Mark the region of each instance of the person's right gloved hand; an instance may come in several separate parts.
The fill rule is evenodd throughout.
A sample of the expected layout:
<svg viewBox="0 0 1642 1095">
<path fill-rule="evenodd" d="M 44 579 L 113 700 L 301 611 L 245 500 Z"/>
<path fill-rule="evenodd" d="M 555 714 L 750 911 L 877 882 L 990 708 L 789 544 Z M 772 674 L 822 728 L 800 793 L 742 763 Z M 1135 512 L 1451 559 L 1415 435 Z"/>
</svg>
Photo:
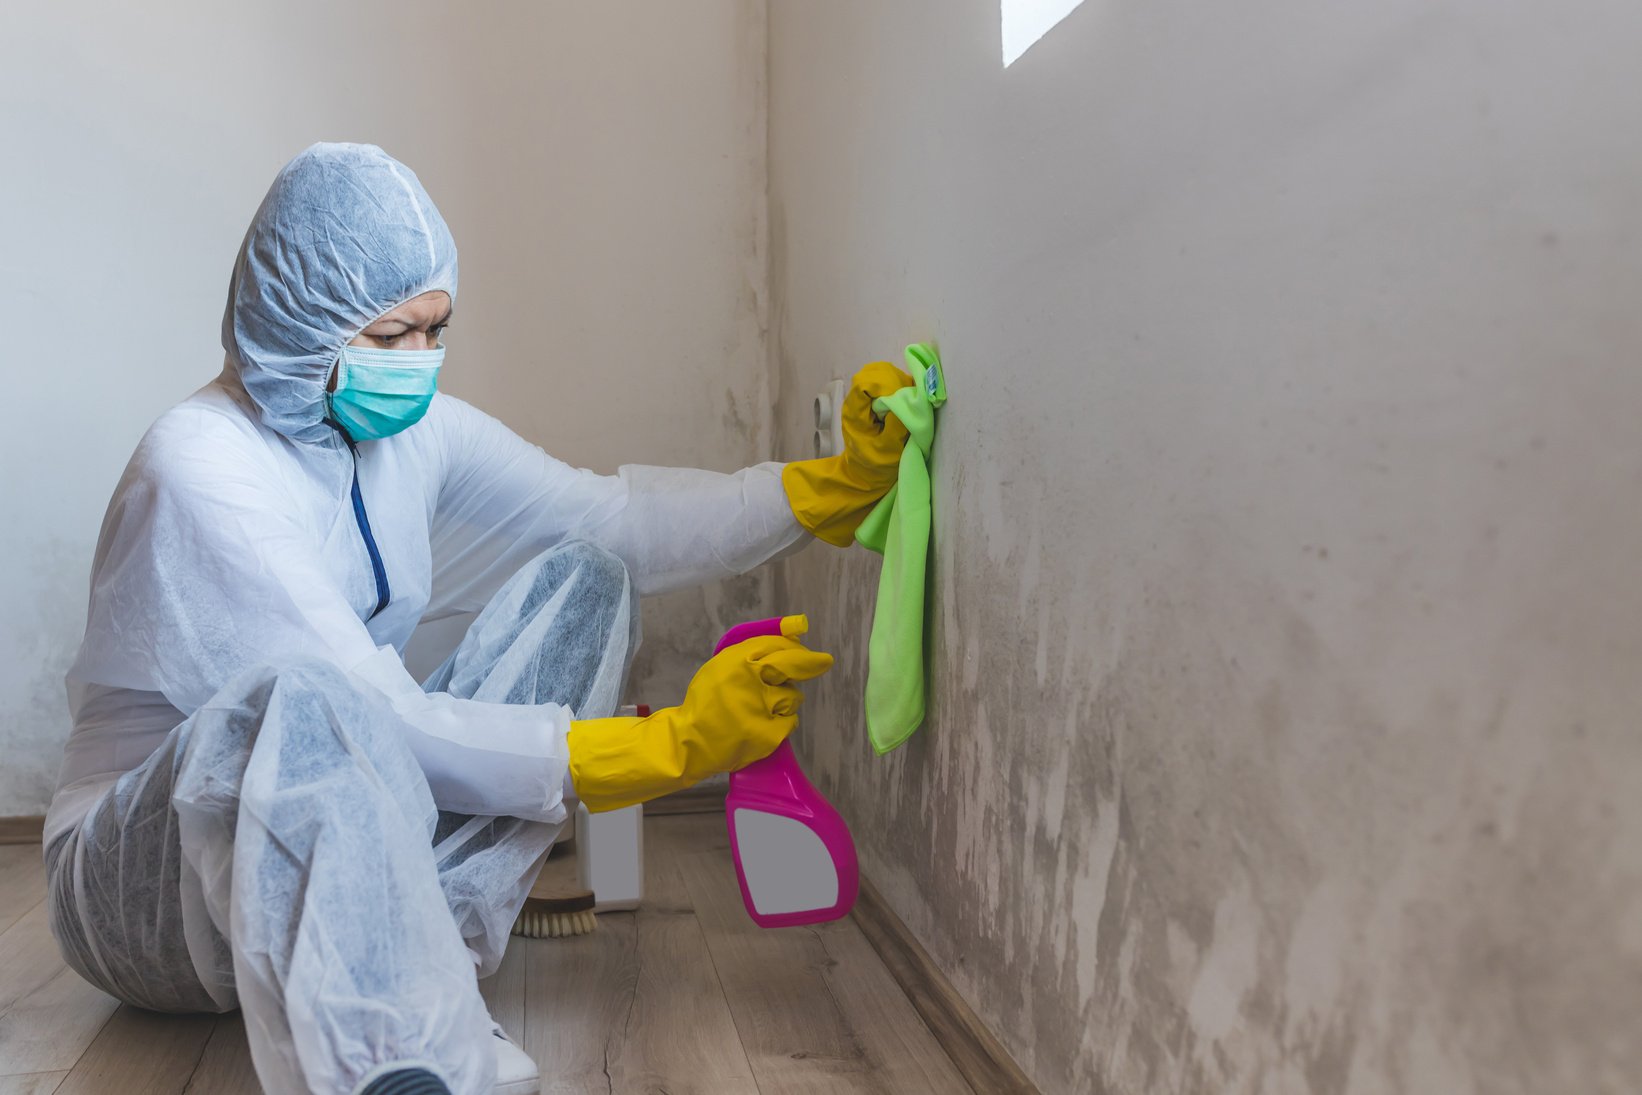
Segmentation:
<svg viewBox="0 0 1642 1095">
<path fill-rule="evenodd" d="M 831 654 L 811 650 L 785 636 L 758 636 L 716 653 L 693 677 L 681 706 L 662 709 L 645 718 L 614 718 L 573 722 L 568 739 L 571 777 L 577 796 L 593 813 L 630 806 L 685 788 L 715 773 L 737 770 L 770 754 L 795 728 L 802 696 L 794 682 L 818 678 L 834 664 Z"/>
</svg>

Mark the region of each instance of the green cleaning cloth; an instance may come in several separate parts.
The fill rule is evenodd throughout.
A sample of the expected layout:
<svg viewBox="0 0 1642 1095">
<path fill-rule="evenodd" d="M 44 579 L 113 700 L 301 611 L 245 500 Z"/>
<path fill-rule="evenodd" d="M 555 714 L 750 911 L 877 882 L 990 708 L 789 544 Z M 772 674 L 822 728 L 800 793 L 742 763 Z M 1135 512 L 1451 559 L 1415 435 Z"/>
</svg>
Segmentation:
<svg viewBox="0 0 1642 1095">
<path fill-rule="evenodd" d="M 935 409 L 946 401 L 946 392 L 938 355 L 932 346 L 920 343 L 907 347 L 906 358 L 915 384 L 872 403 L 878 415 L 892 414 L 909 430 L 910 438 L 900 457 L 897 482 L 855 532 L 857 543 L 884 556 L 870 638 L 865 704 L 868 737 L 880 756 L 904 743 L 922 723 L 925 713 L 924 611 L 932 516 L 929 458 L 935 434 Z"/>
</svg>

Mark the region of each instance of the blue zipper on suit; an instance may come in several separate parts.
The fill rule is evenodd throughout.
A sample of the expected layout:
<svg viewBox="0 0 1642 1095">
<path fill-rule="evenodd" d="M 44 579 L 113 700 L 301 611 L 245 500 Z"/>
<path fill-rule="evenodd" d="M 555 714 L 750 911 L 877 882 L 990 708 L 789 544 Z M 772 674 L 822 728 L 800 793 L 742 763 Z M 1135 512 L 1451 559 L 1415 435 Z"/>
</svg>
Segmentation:
<svg viewBox="0 0 1642 1095">
<path fill-rule="evenodd" d="M 335 424 L 331 423 L 346 443 L 353 458 L 351 498 L 356 523 L 369 556 L 377 593 L 377 604 L 366 621 L 373 619 L 387 607 L 391 599 L 391 591 L 383 562 L 372 531 L 360 488 L 358 467 L 359 455 L 355 444 L 345 431 Z"/>
</svg>

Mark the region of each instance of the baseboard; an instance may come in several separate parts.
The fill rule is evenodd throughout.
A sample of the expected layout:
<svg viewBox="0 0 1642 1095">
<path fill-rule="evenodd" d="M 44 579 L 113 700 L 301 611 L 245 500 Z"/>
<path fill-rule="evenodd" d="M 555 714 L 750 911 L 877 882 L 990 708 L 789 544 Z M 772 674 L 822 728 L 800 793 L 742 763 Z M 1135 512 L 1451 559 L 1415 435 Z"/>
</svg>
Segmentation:
<svg viewBox="0 0 1642 1095">
<path fill-rule="evenodd" d="M 42 840 L 44 819 L 43 815 L 30 816 L 0 817 L 0 845 L 15 845 L 40 844 Z"/>
<path fill-rule="evenodd" d="M 944 1050 L 977 1095 L 1039 1095 L 1036 1087 L 953 987 L 920 944 L 864 877 L 852 917 Z"/>
</svg>

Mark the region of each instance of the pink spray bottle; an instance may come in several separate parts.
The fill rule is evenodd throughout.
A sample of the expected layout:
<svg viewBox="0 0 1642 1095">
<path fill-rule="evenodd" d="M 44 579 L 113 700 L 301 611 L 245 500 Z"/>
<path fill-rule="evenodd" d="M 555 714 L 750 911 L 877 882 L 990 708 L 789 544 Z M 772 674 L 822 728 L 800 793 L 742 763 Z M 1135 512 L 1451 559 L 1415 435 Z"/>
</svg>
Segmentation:
<svg viewBox="0 0 1642 1095">
<path fill-rule="evenodd" d="M 726 814 L 731 846 L 745 907 L 754 922 L 765 929 L 838 920 L 851 910 L 858 894 L 859 874 L 855 845 L 848 828 L 839 814 L 805 777 L 787 740 L 771 754 L 730 775 Z M 788 616 L 743 623 L 728 630 L 713 653 L 755 636 L 784 634 L 795 639 L 809 626 L 805 616 Z"/>
</svg>

